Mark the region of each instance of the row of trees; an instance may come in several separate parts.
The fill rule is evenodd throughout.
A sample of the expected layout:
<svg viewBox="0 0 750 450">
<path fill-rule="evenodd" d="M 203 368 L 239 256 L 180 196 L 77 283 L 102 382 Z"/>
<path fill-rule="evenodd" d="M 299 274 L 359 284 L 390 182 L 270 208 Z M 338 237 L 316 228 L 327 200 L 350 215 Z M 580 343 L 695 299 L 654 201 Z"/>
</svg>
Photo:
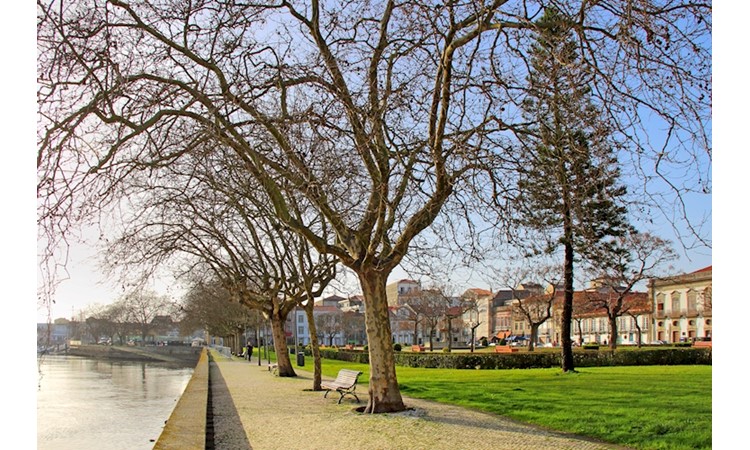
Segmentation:
<svg viewBox="0 0 750 450">
<path fill-rule="evenodd" d="M 230 299 L 261 312 L 272 321 L 276 345 L 284 346 L 279 326 L 293 307 L 304 307 L 312 324 L 312 301 L 335 276 L 336 263 L 355 272 L 365 298 L 370 369 L 368 413 L 404 410 L 396 376 L 385 288 L 389 274 L 407 257 L 449 242 L 475 258 L 481 230 L 514 243 L 548 242 L 540 251 L 564 250 L 565 288 L 564 328 L 570 326 L 573 271 L 575 256 L 613 262 L 617 249 L 610 238 L 629 233 L 617 168 L 625 166 L 644 183 L 632 206 L 666 208 L 662 195 L 672 194 L 678 208 L 664 217 L 690 219 L 680 202 L 684 194 L 710 191 L 710 5 L 685 0 L 643 1 L 510 1 L 506 0 L 367 2 L 274 1 L 254 2 L 81 0 L 38 2 L 38 185 L 40 236 L 54 249 L 79 222 L 113 210 L 124 227 L 107 254 L 109 266 L 152 273 L 167 264 L 197 287 L 218 284 Z M 569 332 L 563 330 L 563 370 L 574 370 Z M 277 347 L 280 375 L 294 375 L 285 348 Z M 667 130 L 657 138 L 650 128 L 654 122 Z M 54 271 L 54 251 L 42 267 Z M 710 245 L 694 226 L 696 241 Z M 319 386 L 317 346 L 315 388 Z M 529 241 L 518 229 L 535 234 Z"/>
<path fill-rule="evenodd" d="M 146 342 L 148 338 L 156 334 L 165 332 L 172 326 L 171 319 L 167 322 L 159 320 L 160 316 L 169 317 L 175 314 L 175 305 L 171 300 L 164 296 L 148 291 L 133 291 L 123 296 L 113 303 L 105 306 L 92 306 L 81 313 L 85 323 L 86 332 L 96 340 L 106 336 L 114 342 L 124 345 L 129 336 L 140 336 L 142 344 Z"/>
</svg>

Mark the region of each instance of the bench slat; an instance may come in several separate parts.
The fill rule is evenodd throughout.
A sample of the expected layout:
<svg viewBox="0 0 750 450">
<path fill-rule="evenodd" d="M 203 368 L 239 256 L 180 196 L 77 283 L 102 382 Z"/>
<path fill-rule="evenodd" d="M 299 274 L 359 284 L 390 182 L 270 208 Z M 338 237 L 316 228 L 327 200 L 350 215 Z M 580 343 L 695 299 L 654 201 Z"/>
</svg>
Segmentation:
<svg viewBox="0 0 750 450">
<path fill-rule="evenodd" d="M 340 398 L 338 402 L 340 404 L 345 395 L 353 395 L 359 404 L 359 399 L 355 393 L 354 393 L 358 379 L 358 378 L 363 372 L 346 369 L 341 369 L 338 374 L 335 380 L 321 383 L 321 387 L 327 390 L 324 396 L 325 399 L 328 393 L 332 390 L 336 391 L 340 394 Z"/>
</svg>

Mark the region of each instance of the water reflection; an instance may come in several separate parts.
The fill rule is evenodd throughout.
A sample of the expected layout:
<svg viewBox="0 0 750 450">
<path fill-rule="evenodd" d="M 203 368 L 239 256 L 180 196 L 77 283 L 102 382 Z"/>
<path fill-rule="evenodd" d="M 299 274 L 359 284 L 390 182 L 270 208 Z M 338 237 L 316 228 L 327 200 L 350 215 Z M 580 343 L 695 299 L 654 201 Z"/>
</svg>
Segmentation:
<svg viewBox="0 0 750 450">
<path fill-rule="evenodd" d="M 65 356 L 45 356 L 40 365 L 40 376 L 37 397 L 37 449 L 76 449 L 95 448 L 104 450 L 121 449 L 151 449 L 191 376 L 194 369 L 158 363 L 107 361 Z"/>
</svg>

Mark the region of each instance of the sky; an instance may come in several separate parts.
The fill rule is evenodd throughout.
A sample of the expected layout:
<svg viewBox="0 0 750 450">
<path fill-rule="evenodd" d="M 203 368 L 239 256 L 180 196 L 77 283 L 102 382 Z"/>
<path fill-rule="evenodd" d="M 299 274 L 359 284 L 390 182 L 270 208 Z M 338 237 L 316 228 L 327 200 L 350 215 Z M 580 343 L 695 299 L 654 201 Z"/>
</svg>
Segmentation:
<svg viewBox="0 0 750 450">
<path fill-rule="evenodd" d="M 715 280 L 714 293 L 719 300 L 714 307 L 715 322 L 714 379 L 714 445 L 733 443 L 745 426 L 743 416 L 722 405 L 747 402 L 747 385 L 742 378 L 746 373 L 731 353 L 737 343 L 746 343 L 747 325 L 731 320 L 738 308 L 743 317 L 747 312 L 743 279 L 747 278 L 748 222 L 747 211 L 749 154 L 746 133 L 748 126 L 747 106 L 750 102 L 746 79 L 747 34 L 745 20 L 748 16 L 746 4 L 722 0 L 714 2 L 714 75 L 713 168 L 713 246 L 717 262 L 713 275 Z M 5 176 L 1 177 L 4 215 L 2 232 L 5 254 L 2 266 L 6 288 L 4 297 L 6 340 L 22 344 L 14 362 L 32 373 L 37 365 L 30 348 L 36 334 L 30 326 L 32 313 L 38 322 L 39 311 L 36 307 L 36 209 L 31 199 L 35 194 L 35 154 L 36 118 L 35 4 L 31 2 L 16 2 L 5 6 L 6 17 L 21 17 L 1 29 L 5 64 L 3 72 L 4 106 L 1 110 L 4 137 L 3 156 Z M 85 262 L 85 249 L 71 263 L 71 279 L 60 285 L 59 296 L 53 315 L 69 316 L 72 309 L 80 308 L 90 302 L 111 300 L 115 292 L 97 284 L 98 277 Z M 24 388 L 10 395 L 10 400 L 21 412 L 5 420 L 3 426 L 11 429 L 23 423 L 23 429 L 35 427 L 33 402 L 18 401 L 16 397 L 34 393 L 35 383 L 33 375 Z M 711 256 L 698 255 L 691 261 L 684 261 L 684 271 L 696 270 L 712 263 Z M 16 386 L 16 371 L 4 371 L 8 382 L 3 386 Z M 397 271 L 392 279 L 406 277 Z"/>
<path fill-rule="evenodd" d="M 68 276 L 59 285 L 55 294 L 55 303 L 47 307 L 37 308 L 37 321 L 42 322 L 60 317 L 70 318 L 79 314 L 83 310 L 95 304 L 109 304 L 123 294 L 122 288 L 112 281 L 104 279 L 96 265 L 96 249 L 92 246 L 73 243 L 68 264 L 66 268 Z M 681 258 L 673 263 L 673 274 L 692 272 L 712 264 L 712 250 L 704 248 L 686 253 L 681 248 L 675 247 Z M 459 275 L 452 281 L 457 284 L 460 290 L 472 287 L 492 289 L 486 280 L 477 275 Z M 389 281 L 412 277 L 403 269 L 397 269 L 391 275 Z M 156 290 L 164 293 L 179 294 L 179 288 L 168 290 L 167 286 L 170 280 L 157 286 Z M 711 199 L 704 199 L 697 207 L 711 215 Z M 663 225 L 664 232 L 659 236 L 674 240 L 672 230 Z M 721 126 L 714 125 L 714 132 L 719 130 Z M 31 116 L 35 115 L 34 109 Z"/>
</svg>

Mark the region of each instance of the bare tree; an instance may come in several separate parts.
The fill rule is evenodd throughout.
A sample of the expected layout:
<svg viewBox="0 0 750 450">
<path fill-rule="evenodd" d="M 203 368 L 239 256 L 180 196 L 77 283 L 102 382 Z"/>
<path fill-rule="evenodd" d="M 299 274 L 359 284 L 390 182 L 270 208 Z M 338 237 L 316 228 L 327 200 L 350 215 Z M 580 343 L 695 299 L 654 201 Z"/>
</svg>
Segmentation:
<svg viewBox="0 0 750 450">
<path fill-rule="evenodd" d="M 610 253 L 611 261 L 597 261 L 597 265 L 590 270 L 597 275 L 597 292 L 588 292 L 589 302 L 597 308 L 606 312 L 610 329 L 610 348 L 614 350 L 617 346 L 618 328 L 616 319 L 643 306 L 643 300 L 638 298 L 639 294 L 633 292 L 635 286 L 649 279 L 659 277 L 665 264 L 675 259 L 676 255 L 670 242 L 649 233 L 642 233 L 632 232 L 617 240 L 614 247 L 620 250 Z M 641 293 L 639 297 L 646 297 L 646 293 Z"/>
<path fill-rule="evenodd" d="M 335 312 L 330 312 L 320 313 L 316 315 L 314 320 L 318 335 L 322 335 L 324 340 L 327 339 L 328 345 L 333 347 L 333 341 L 336 336 L 342 334 L 343 329 L 342 320 L 342 314 L 339 310 Z"/>
<path fill-rule="evenodd" d="M 498 268 L 490 268 L 488 275 L 494 279 L 494 283 L 503 286 L 509 290 L 512 300 L 512 312 L 515 317 L 521 317 L 529 326 L 531 335 L 528 344 L 528 350 L 532 352 L 538 339 L 538 331 L 541 325 L 553 317 L 554 304 L 559 298 L 559 289 L 561 278 L 561 270 L 559 266 L 551 263 L 549 258 L 531 257 L 518 255 L 516 264 Z"/>
<path fill-rule="evenodd" d="M 141 279 L 151 276 L 154 268 L 170 264 L 179 274 L 200 281 L 198 274 L 204 274 L 208 282 L 218 280 L 234 301 L 263 313 L 270 321 L 277 358 L 279 376 L 295 376 L 287 347 L 284 326 L 287 316 L 295 307 L 311 304 L 335 275 L 336 258 L 315 252 L 306 240 L 280 223 L 270 211 L 268 201 L 257 183 L 235 168 L 242 164 L 235 154 L 216 147 L 204 146 L 201 151 L 190 155 L 162 170 L 160 184 L 154 187 L 149 178 L 133 175 L 126 183 L 129 202 L 121 218 L 128 225 L 112 243 L 107 254 L 107 265 L 127 274 L 137 269 Z M 319 233 L 325 236 L 325 224 L 300 209 L 289 210 L 300 220 L 305 220 L 310 228 L 320 227 Z M 320 373 L 317 369 L 314 384 L 320 382 Z M 319 368 L 319 357 L 315 365 Z"/>
<path fill-rule="evenodd" d="M 155 326 L 153 322 L 154 318 L 159 315 L 164 314 L 171 303 L 169 299 L 154 292 L 145 290 L 138 290 L 127 293 L 123 296 L 120 301 L 125 313 L 126 320 L 131 323 L 140 334 L 142 345 L 146 343 L 146 338 L 153 330 Z"/>
<path fill-rule="evenodd" d="M 226 337 L 232 336 L 234 342 L 239 335 L 244 333 L 248 326 L 259 326 L 259 312 L 251 310 L 247 307 L 237 302 L 232 301 L 231 293 L 224 289 L 219 282 L 205 282 L 197 281 L 187 292 L 182 300 L 180 308 L 180 327 L 183 333 L 191 333 L 198 329 L 204 329 L 211 335 Z M 233 346 L 235 353 L 239 344 L 235 342 Z"/>
<path fill-rule="evenodd" d="M 546 292 L 531 296 L 523 299 L 519 299 L 514 303 L 513 307 L 517 315 L 521 316 L 530 328 L 530 336 L 528 344 L 528 350 L 533 351 L 538 340 L 539 327 L 548 320 L 553 317 L 553 308 L 557 295 L 556 288 L 554 286 Z"/>
<path fill-rule="evenodd" d="M 409 304 L 409 297 L 407 297 L 405 308 L 405 320 L 411 324 L 414 324 L 411 330 L 413 334 L 412 345 L 419 345 L 419 333 L 420 325 L 423 325 L 424 317 L 422 311 L 418 308 L 416 309 Z M 417 299 L 415 305 L 420 301 Z M 415 295 L 419 295 L 418 293 Z"/>
<path fill-rule="evenodd" d="M 322 254 L 333 254 L 358 275 L 365 299 L 371 374 L 367 412 L 380 413 L 405 409 L 396 378 L 385 292 L 386 279 L 407 253 L 413 240 L 433 222 L 453 192 L 475 182 L 491 185 L 471 175 L 489 168 L 498 183 L 505 177 L 501 164 L 524 122 L 517 113 L 528 68 L 527 44 L 537 31 L 534 22 L 548 2 L 532 5 L 520 1 L 490 0 L 426 3 L 417 0 L 369 2 L 197 2 L 181 5 L 163 1 L 84 0 L 38 3 L 39 144 L 37 158 L 41 232 L 53 246 L 61 242 L 80 218 L 90 218 L 121 194 L 120 183 L 137 170 L 145 170 L 157 184 L 161 170 L 210 141 L 235 151 L 247 175 L 259 179 L 280 221 L 304 236 Z M 575 21 L 574 32 L 601 106 L 617 123 L 622 135 L 632 141 L 634 159 L 644 169 L 657 162 L 645 175 L 669 180 L 668 170 L 686 160 L 697 178 L 669 185 L 679 192 L 710 186 L 705 153 L 710 159 L 710 5 L 676 0 L 667 2 L 611 0 L 600 2 L 554 2 Z M 336 239 L 328 239 L 291 212 L 290 199 L 299 197 L 318 211 L 334 231 Z M 653 149 L 642 132 L 646 115 L 658 116 L 669 128 L 668 137 Z"/>
<path fill-rule="evenodd" d="M 470 330 L 470 351 L 472 354 L 475 350 L 476 330 L 482 323 L 479 319 L 477 315 L 472 315 L 467 324 Z M 467 312 L 476 312 L 477 309 L 476 304 L 472 305 Z"/>
<path fill-rule="evenodd" d="M 626 315 L 632 319 L 637 332 L 636 339 L 637 347 L 640 348 L 643 344 L 643 333 L 641 324 L 638 320 L 643 317 L 650 317 L 653 312 L 653 304 L 647 296 L 638 296 L 631 301 L 635 304 L 628 309 Z"/>
<path fill-rule="evenodd" d="M 408 304 L 413 311 L 422 317 L 423 329 L 427 331 L 429 342 L 430 351 L 434 351 L 434 338 L 441 324 L 450 305 L 445 300 L 444 296 L 439 292 L 429 289 L 425 289 L 409 296 Z"/>
<path fill-rule="evenodd" d="M 458 331 L 458 329 L 454 328 L 454 320 L 462 317 L 465 311 L 463 305 L 454 306 L 450 306 L 450 303 L 444 314 L 445 322 L 445 326 L 444 331 L 446 332 L 448 344 L 447 349 L 448 352 L 451 352 L 453 348 L 453 335 L 454 331 Z"/>
<path fill-rule="evenodd" d="M 342 315 L 342 329 L 347 342 L 352 342 L 355 344 L 363 342 L 363 336 L 365 328 L 364 315 L 358 312 L 350 311 L 345 311 Z"/>
</svg>

